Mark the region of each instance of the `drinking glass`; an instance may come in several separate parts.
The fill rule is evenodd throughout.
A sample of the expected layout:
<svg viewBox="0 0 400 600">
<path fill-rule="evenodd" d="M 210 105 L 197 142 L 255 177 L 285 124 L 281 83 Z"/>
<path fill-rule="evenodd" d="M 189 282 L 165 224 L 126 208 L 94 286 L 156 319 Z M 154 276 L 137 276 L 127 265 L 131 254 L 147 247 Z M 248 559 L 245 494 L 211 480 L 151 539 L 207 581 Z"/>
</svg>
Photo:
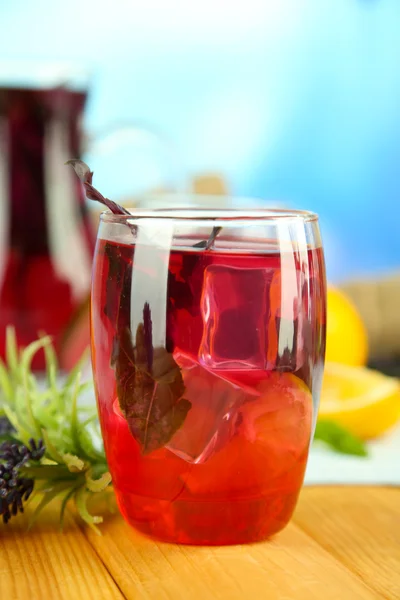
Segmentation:
<svg viewBox="0 0 400 600">
<path fill-rule="evenodd" d="M 220 210 L 218 209 L 136 210 L 126 217 L 103 212 L 98 233 L 93 272 L 91 316 L 93 370 L 103 438 L 118 504 L 126 521 L 138 530 L 154 538 L 178 543 L 219 545 L 252 542 L 266 538 L 282 529 L 291 518 L 302 484 L 314 428 L 322 378 L 325 346 L 326 296 L 325 269 L 317 216 L 309 212 L 277 210 Z"/>
</svg>

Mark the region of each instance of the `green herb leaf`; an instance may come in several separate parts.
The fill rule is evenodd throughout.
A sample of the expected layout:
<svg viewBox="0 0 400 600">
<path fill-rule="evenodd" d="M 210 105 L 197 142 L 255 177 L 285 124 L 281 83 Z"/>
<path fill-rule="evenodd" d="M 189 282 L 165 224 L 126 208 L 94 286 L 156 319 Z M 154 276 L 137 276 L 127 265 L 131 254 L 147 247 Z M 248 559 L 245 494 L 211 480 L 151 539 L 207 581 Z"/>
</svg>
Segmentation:
<svg viewBox="0 0 400 600">
<path fill-rule="evenodd" d="M 363 457 L 369 456 L 365 443 L 343 427 L 334 422 L 325 420 L 319 420 L 317 423 L 314 438 L 314 440 L 323 442 L 334 450 L 339 453 Z"/>
<path fill-rule="evenodd" d="M 29 529 L 33 526 L 37 519 L 40 514 L 44 508 L 46 506 L 59 495 L 70 487 L 69 482 L 62 481 L 57 483 L 44 494 L 40 502 L 33 513 L 30 519 L 29 525 Z"/>
<path fill-rule="evenodd" d="M 191 406 L 190 402 L 183 398 L 184 386 L 182 375 L 179 367 L 172 355 L 163 347 L 153 349 L 152 340 L 150 309 L 146 304 L 144 310 L 144 322 L 137 327 L 135 348 L 132 344 L 130 328 L 124 328 L 116 338 L 115 349 L 115 365 L 118 397 L 120 408 L 126 419 L 131 432 L 140 445 L 143 455 L 164 446 L 182 425 Z"/>
<path fill-rule="evenodd" d="M 101 492 L 106 489 L 106 488 L 111 482 L 111 476 L 109 472 L 104 473 L 97 479 L 92 478 L 92 474 L 88 472 L 86 474 L 86 485 L 88 489 L 92 492 Z"/>
<path fill-rule="evenodd" d="M 6 356 L 8 368 L 12 377 L 16 379 L 19 373 L 18 366 L 18 355 L 16 338 L 15 329 L 12 327 L 8 327 L 6 331 Z"/>
<path fill-rule="evenodd" d="M 99 519 L 90 517 L 86 504 L 92 494 L 102 492 L 111 483 L 103 448 L 97 448 L 95 440 L 100 440 L 98 421 L 92 415 L 88 416 L 88 409 L 79 407 L 78 397 L 88 386 L 80 382 L 82 363 L 78 364 L 63 383 L 58 374 L 57 359 L 49 337 L 42 337 L 23 350 L 18 350 L 15 333 L 11 327 L 7 329 L 6 365 L 0 361 L 0 413 L 9 422 L 9 427 L 2 426 L 0 440 L 4 445 L 0 449 L 0 471 L 10 470 L 8 455 L 12 450 L 10 442 L 16 445 L 16 450 L 25 446 L 24 454 L 14 456 L 14 467 L 22 479 L 18 499 L 14 494 L 2 499 L 0 511 L 5 522 L 16 515 L 17 509 L 21 510 L 35 483 L 35 491 L 41 489 L 44 495 L 34 515 L 34 519 L 44 507 L 58 496 L 63 495 L 60 517 L 62 521 L 68 500 L 74 498 L 80 513 L 93 528 Z M 45 390 L 30 371 L 33 355 L 41 348 L 45 350 L 47 375 Z"/>
<path fill-rule="evenodd" d="M 70 472 L 75 473 L 80 473 L 85 471 L 87 467 L 87 466 L 84 461 L 77 456 L 69 453 L 65 453 L 63 456 L 63 459 L 68 468 Z"/>
<path fill-rule="evenodd" d="M 73 489 L 68 490 L 62 501 L 60 511 L 60 531 L 62 532 L 64 527 L 65 513 L 66 507 L 69 500 L 71 499 L 75 492 L 75 488 L 71 488 Z"/>
<path fill-rule="evenodd" d="M 13 396 L 13 392 L 12 388 L 11 379 L 4 364 L 0 358 L 0 388 L 2 391 L 3 399 L 2 397 L 3 402 L 7 402 L 8 403 L 12 401 Z M 0 414 L 4 414 L 4 410 L 2 410 Z"/>
<path fill-rule="evenodd" d="M 42 465 L 22 467 L 21 471 L 22 475 L 28 477 L 35 479 L 37 481 L 42 481 L 68 480 L 72 480 L 76 479 L 73 473 L 69 470 L 67 466 L 60 464 L 52 465 L 40 464 Z"/>
<path fill-rule="evenodd" d="M 76 492 L 75 497 L 76 505 L 78 512 L 84 522 L 85 521 L 96 533 L 100 533 L 94 525 L 101 523 L 104 519 L 100 516 L 91 516 L 87 509 L 87 504 L 90 494 L 90 493 L 86 488 L 82 487 Z"/>
</svg>

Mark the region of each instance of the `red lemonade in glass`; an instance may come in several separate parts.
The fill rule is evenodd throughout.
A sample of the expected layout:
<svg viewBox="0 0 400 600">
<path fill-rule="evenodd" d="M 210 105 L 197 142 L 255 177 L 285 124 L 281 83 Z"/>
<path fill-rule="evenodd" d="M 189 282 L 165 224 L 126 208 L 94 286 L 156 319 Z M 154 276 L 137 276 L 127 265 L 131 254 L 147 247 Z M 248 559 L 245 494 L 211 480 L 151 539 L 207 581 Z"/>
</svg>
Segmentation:
<svg viewBox="0 0 400 600">
<path fill-rule="evenodd" d="M 99 411 L 106 453 L 120 510 L 131 526 L 154 538 L 189 544 L 233 544 L 262 540 L 282 529 L 291 518 L 304 477 L 322 376 L 325 342 L 325 282 L 323 254 L 314 221 L 301 225 L 312 242 L 299 234 L 300 241 L 280 234 L 273 239 L 254 234 L 246 224 L 247 235 L 239 234 L 230 221 L 223 223 L 210 247 L 201 227 L 180 229 L 167 218 L 126 220 L 106 214 L 101 224 L 95 257 L 92 294 L 92 358 Z"/>
</svg>

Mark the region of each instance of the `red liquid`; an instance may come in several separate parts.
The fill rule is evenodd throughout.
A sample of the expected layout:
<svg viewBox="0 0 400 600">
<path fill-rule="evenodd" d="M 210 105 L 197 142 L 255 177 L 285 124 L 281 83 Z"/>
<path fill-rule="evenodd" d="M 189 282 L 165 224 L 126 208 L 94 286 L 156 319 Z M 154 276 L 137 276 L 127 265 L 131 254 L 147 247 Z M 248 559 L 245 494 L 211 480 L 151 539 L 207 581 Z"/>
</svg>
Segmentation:
<svg viewBox="0 0 400 600">
<path fill-rule="evenodd" d="M 63 164 L 67 158 L 79 156 L 81 131 L 80 125 L 86 94 L 60 88 L 38 90 L 30 89 L 0 88 L 0 223 L 2 232 L 0 243 L 0 357 L 4 359 L 6 329 L 9 324 L 15 327 L 18 345 L 22 347 L 37 339 L 38 335 L 45 333 L 52 336 L 63 368 L 70 368 L 89 343 L 89 322 L 88 309 L 85 317 L 83 313 L 89 299 L 91 258 L 94 246 L 94 237 L 80 184 Z M 40 352 L 34 357 L 33 368 L 42 371 L 45 366 L 44 353 Z"/>
<path fill-rule="evenodd" d="M 137 529 L 155 538 L 190 544 L 229 544 L 250 542 L 264 539 L 282 529 L 291 518 L 303 480 L 313 425 L 312 391 L 318 397 L 322 373 L 325 339 L 325 285 L 322 249 L 282 255 L 276 253 L 244 254 L 222 251 L 173 250 L 169 253 L 148 246 L 144 262 L 138 248 L 99 240 L 95 262 L 92 301 L 92 356 L 100 417 L 107 456 L 120 509 L 126 520 Z M 117 396 L 114 364 L 110 363 L 118 322 L 131 323 L 143 305 L 143 299 L 150 306 L 153 324 L 153 339 L 159 335 L 181 370 L 185 387 L 184 397 L 192 403 L 182 425 L 164 447 L 143 454 L 121 411 Z"/>
</svg>

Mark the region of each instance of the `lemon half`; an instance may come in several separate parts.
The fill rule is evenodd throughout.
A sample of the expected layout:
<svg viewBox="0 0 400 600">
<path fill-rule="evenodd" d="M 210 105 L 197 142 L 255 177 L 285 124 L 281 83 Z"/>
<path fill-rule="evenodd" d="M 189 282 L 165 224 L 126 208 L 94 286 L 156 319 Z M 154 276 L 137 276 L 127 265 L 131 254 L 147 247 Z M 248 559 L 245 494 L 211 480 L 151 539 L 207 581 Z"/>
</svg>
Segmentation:
<svg viewBox="0 0 400 600">
<path fill-rule="evenodd" d="M 328 288 L 327 301 L 327 326 L 326 349 L 326 360 L 328 361 L 357 366 L 362 366 L 366 364 L 368 356 L 368 341 L 366 328 L 356 308 L 348 297 L 343 292 L 331 286 Z"/>
<path fill-rule="evenodd" d="M 354 367 L 346 365 L 333 363 L 326 363 L 319 414 L 320 418 L 332 420 L 341 425 L 357 436 L 363 439 L 378 437 L 395 425 L 400 419 L 400 381 L 364 367 Z"/>
</svg>

